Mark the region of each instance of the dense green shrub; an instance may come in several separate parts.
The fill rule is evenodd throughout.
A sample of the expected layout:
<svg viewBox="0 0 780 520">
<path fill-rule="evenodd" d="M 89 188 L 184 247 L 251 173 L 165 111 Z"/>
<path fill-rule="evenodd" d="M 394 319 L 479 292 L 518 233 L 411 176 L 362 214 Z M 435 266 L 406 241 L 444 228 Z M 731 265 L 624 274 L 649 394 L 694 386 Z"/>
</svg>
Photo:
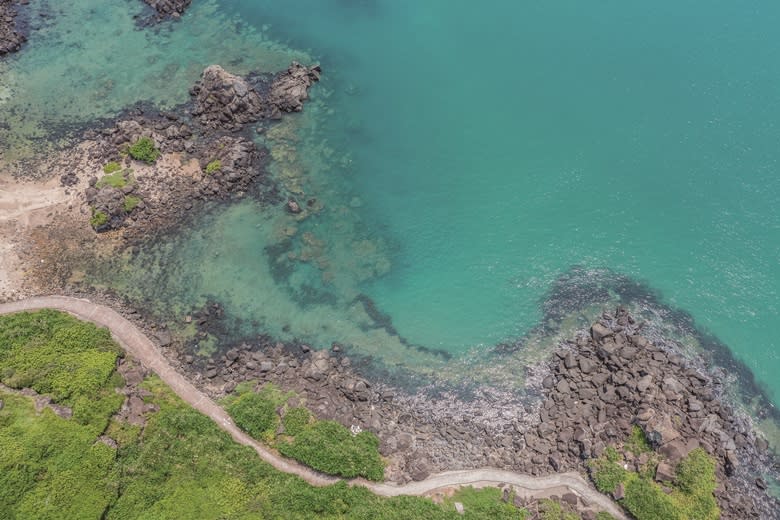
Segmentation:
<svg viewBox="0 0 780 520">
<path fill-rule="evenodd" d="M 696 448 L 678 465 L 675 485 L 683 496 L 680 502 L 687 505 L 686 509 L 690 518 L 705 520 L 714 520 L 719 518 L 719 509 L 713 493 L 717 485 L 715 474 L 715 462 L 702 448 Z"/>
<path fill-rule="evenodd" d="M 621 503 L 637 520 L 655 520 L 659 519 L 672 520 L 684 520 L 680 510 L 669 495 L 665 494 L 659 486 L 650 480 L 638 478 L 630 478 L 626 486 L 625 497 Z"/>
<path fill-rule="evenodd" d="M 162 153 L 156 148 L 152 139 L 148 137 L 142 137 L 132 145 L 129 147 L 128 152 L 133 159 L 151 164 L 155 162 Z"/>
<path fill-rule="evenodd" d="M 273 401 L 259 394 L 253 392 L 249 392 L 241 396 L 228 406 L 227 410 L 238 426 L 254 438 L 262 440 L 266 436 L 275 429 L 278 419 Z"/>
<path fill-rule="evenodd" d="M 0 317 L 0 381 L 13 388 L 30 387 L 43 394 L 51 395 L 54 401 L 72 407 L 76 421 L 100 431 L 106 426 L 108 418 L 123 400 L 113 390 L 112 377 L 117 357 L 120 351 L 107 330 L 78 320 L 66 314 L 48 310 L 31 313 L 21 313 Z"/>
<path fill-rule="evenodd" d="M 382 480 L 384 476 L 384 464 L 378 452 L 379 441 L 375 435 L 365 431 L 354 435 L 344 426 L 334 421 L 318 421 L 298 434 L 292 442 L 279 441 L 278 448 L 283 455 L 296 459 L 313 468 L 329 474 L 350 478 L 360 476 L 373 480 Z"/>
<path fill-rule="evenodd" d="M 100 210 L 93 210 L 92 216 L 90 219 L 90 223 L 93 228 L 97 229 L 105 225 L 108 221 L 108 215 L 104 212 Z"/>
<path fill-rule="evenodd" d="M 713 493 L 716 487 L 715 462 L 705 451 L 699 448 L 693 451 L 679 463 L 677 470 L 677 479 L 671 485 L 671 493 L 667 494 L 653 479 L 655 465 L 652 457 L 648 467 L 638 473 L 624 469 L 619 454 L 611 449 L 600 458 L 589 462 L 592 478 L 597 488 L 604 493 L 612 493 L 619 482 L 625 486 L 625 497 L 620 503 L 638 520 L 652 520 L 659 518 L 686 520 L 717 520 L 720 513 Z M 629 443 L 637 447 L 637 440 Z"/>
<path fill-rule="evenodd" d="M 286 435 L 293 436 L 297 435 L 303 431 L 309 423 L 311 419 L 311 414 L 306 408 L 300 407 L 295 407 L 288 410 L 287 411 L 282 420 L 285 432 Z"/>
<path fill-rule="evenodd" d="M 624 446 L 624 449 L 638 456 L 642 453 L 652 452 L 652 448 L 643 431 L 638 425 L 634 425 L 630 435 Z"/>
</svg>

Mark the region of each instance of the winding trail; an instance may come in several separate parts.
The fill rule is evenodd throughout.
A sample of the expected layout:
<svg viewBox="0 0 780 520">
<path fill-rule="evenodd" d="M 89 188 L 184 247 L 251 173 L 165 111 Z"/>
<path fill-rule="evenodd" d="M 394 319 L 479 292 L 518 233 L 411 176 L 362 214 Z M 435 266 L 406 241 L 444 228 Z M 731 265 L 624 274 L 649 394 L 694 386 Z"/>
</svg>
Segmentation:
<svg viewBox="0 0 780 520">
<path fill-rule="evenodd" d="M 193 385 L 170 365 L 153 342 L 133 324 L 111 308 L 93 303 L 88 300 L 62 296 L 43 296 L 30 298 L 0 305 L 0 315 L 33 310 L 52 309 L 66 312 L 80 319 L 108 328 L 117 342 L 131 355 L 152 370 L 186 402 L 210 418 L 222 429 L 231 435 L 236 442 L 254 449 L 262 459 L 280 471 L 296 475 L 312 485 L 321 486 L 337 483 L 341 479 L 323 474 L 278 455 L 253 439 L 235 425 L 227 413 L 211 399 Z M 509 484 L 531 493 L 551 490 L 573 492 L 592 504 L 621 520 L 627 520 L 626 516 L 612 500 L 595 490 L 576 472 L 562 473 L 538 477 L 489 468 L 472 470 L 450 471 L 433 475 L 422 481 L 398 485 L 370 482 L 363 479 L 354 479 L 348 482 L 352 485 L 361 485 L 380 496 L 422 495 L 441 488 L 466 485 L 488 485 Z"/>
</svg>

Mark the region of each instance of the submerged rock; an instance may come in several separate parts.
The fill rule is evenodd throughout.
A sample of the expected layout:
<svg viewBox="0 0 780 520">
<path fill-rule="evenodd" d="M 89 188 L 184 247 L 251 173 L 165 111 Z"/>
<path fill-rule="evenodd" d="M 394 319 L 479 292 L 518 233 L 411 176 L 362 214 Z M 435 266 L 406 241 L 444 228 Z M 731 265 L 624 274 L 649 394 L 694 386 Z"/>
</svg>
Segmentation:
<svg viewBox="0 0 780 520">
<path fill-rule="evenodd" d="M 166 18 L 179 18 L 184 13 L 191 3 L 191 0 L 144 0 L 146 4 L 155 10 L 157 14 L 155 21 L 160 21 Z"/>
</svg>

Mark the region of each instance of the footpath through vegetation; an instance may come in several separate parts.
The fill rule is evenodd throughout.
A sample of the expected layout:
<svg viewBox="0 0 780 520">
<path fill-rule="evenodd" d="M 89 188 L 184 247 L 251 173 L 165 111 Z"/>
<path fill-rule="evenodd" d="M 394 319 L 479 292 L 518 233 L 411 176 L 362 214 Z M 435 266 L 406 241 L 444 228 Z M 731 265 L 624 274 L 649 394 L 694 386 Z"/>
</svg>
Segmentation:
<svg viewBox="0 0 780 520">
<path fill-rule="evenodd" d="M 0 315 L 40 309 L 56 309 L 108 328 L 125 351 L 159 375 L 141 383 L 150 414 L 145 426 L 132 425 L 114 417 L 125 399 L 114 390 L 125 384 L 114 368 L 121 353 L 107 331 L 52 311 L 16 314 L 2 318 L 0 333 L 0 379 L 11 388 L 31 388 L 72 412 L 72 418 L 59 417 L 47 407 L 38 414 L 30 397 L 0 391 L 3 403 L 0 448 L 0 509 L 13 512 L 11 518 L 117 518 L 167 518 L 174 510 L 177 518 L 296 518 L 333 516 L 355 518 L 448 518 L 456 514 L 453 505 L 458 499 L 465 507 L 465 518 L 524 518 L 524 512 L 501 500 L 501 490 L 464 491 L 440 505 L 423 498 L 403 495 L 422 495 L 441 488 L 475 484 L 509 484 L 532 491 L 565 487 L 618 518 L 626 518 L 613 502 L 590 487 L 579 474 L 569 473 L 537 477 L 490 469 L 447 472 L 401 486 L 356 479 L 346 481 L 319 472 L 277 455 L 237 427 L 227 412 L 172 369 L 153 343 L 130 322 L 109 308 L 80 299 L 53 296 L 36 298 L 0 305 Z M 318 429 L 302 429 L 278 449 L 313 465 L 323 463 L 306 447 L 312 436 L 328 435 L 332 426 L 324 420 Z M 355 469 L 353 473 L 378 479 L 378 466 L 370 464 Z M 297 411 L 289 420 L 293 429 L 303 427 Z M 259 463 L 247 448 L 253 449 L 268 465 Z M 228 405 L 235 413 L 241 396 Z"/>
</svg>

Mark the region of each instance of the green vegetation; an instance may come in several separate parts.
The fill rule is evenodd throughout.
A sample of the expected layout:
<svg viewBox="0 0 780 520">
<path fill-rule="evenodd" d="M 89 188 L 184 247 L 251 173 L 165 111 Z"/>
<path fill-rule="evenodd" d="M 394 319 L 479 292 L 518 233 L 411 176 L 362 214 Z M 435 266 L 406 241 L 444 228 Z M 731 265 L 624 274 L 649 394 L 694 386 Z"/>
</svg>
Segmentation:
<svg viewBox="0 0 780 520">
<path fill-rule="evenodd" d="M 277 449 L 284 455 L 325 473 L 346 478 L 363 477 L 373 480 L 382 480 L 384 476 L 384 464 L 378 451 L 379 443 L 378 438 L 370 432 L 361 432 L 355 435 L 347 428 L 337 422 L 314 420 L 307 409 L 300 407 L 287 407 L 287 402 L 294 394 L 282 392 L 273 385 L 267 384 L 255 394 L 251 384 L 236 388 L 236 396 L 227 397 L 223 404 L 238 426 L 255 438 Z M 277 437 L 280 420 L 285 430 Z M 278 411 L 287 410 L 282 420 Z"/>
<path fill-rule="evenodd" d="M 241 396 L 234 402 L 227 407 L 227 411 L 235 421 L 238 426 L 254 438 L 261 440 L 268 438 L 274 431 L 278 422 L 278 418 L 274 404 L 271 400 L 265 398 L 259 394 L 248 392 Z"/>
<path fill-rule="evenodd" d="M 155 162 L 162 153 L 156 148 L 152 139 L 148 137 L 142 137 L 128 148 L 128 153 L 133 159 L 151 164 Z"/>
<path fill-rule="evenodd" d="M 637 456 L 643 453 L 648 453 L 652 451 L 652 448 L 643 431 L 638 425 L 633 425 L 631 433 L 623 448 Z"/>
<path fill-rule="evenodd" d="M 221 170 L 222 166 L 221 161 L 217 159 L 208 163 L 205 169 L 206 174 L 212 174 Z"/>
<path fill-rule="evenodd" d="M 15 388 L 29 387 L 52 398 L 54 402 L 72 408 L 72 420 L 61 419 L 48 408 L 37 414 L 31 398 L 1 393 L 5 406 L 0 413 L 0 510 L 5 518 L 98 518 L 105 507 L 116 495 L 115 450 L 95 439 L 105 430 L 110 417 L 121 405 L 123 397 L 115 392 L 115 385 L 123 386 L 122 380 L 113 373 L 119 350 L 106 331 L 53 310 L 0 317 L 0 377 L 7 386 Z"/>
<path fill-rule="evenodd" d="M 624 486 L 625 496 L 619 503 L 638 520 L 648 520 L 662 518 L 673 520 L 715 520 L 719 518 L 720 513 L 713 495 L 716 485 L 714 460 L 701 448 L 696 449 L 680 462 L 677 468 L 677 479 L 669 484 L 671 492 L 666 493 L 662 487 L 653 480 L 656 458 L 651 456 L 647 466 L 638 473 L 624 469 L 620 454 L 612 448 L 608 448 L 603 457 L 590 462 L 591 474 L 597 488 L 604 493 L 613 493 L 619 483 Z M 637 448 L 637 440 L 633 434 L 626 447 Z"/>
<path fill-rule="evenodd" d="M 529 517 L 527 510 L 519 510 L 511 504 L 511 498 L 508 503 L 502 502 L 502 492 L 500 489 L 491 487 L 480 489 L 476 489 L 470 486 L 458 490 L 451 498 L 447 499 L 443 505 L 448 510 L 454 510 L 454 502 L 460 502 L 464 506 L 464 515 L 460 518 L 487 518 L 501 520 L 523 520 Z"/>
<path fill-rule="evenodd" d="M 541 520 L 579 520 L 580 516 L 575 513 L 564 511 L 560 503 L 549 500 L 542 500 L 540 504 Z"/>
<path fill-rule="evenodd" d="M 277 446 L 281 454 L 300 461 L 309 466 L 325 473 L 350 478 L 360 476 L 373 480 L 382 480 L 384 476 L 384 464 L 378 452 L 379 440 L 373 433 L 364 431 L 354 435 L 342 425 L 334 421 L 317 421 L 301 431 L 291 442 L 280 441 Z"/>
<path fill-rule="evenodd" d="M 291 436 L 295 436 L 304 431 L 311 421 L 311 415 L 307 408 L 301 407 L 296 407 L 288 410 L 282 420 L 285 434 Z"/>
<path fill-rule="evenodd" d="M 127 195 L 124 200 L 124 209 L 127 214 L 131 212 L 141 203 L 141 198 L 137 196 L 131 195 Z"/>
<path fill-rule="evenodd" d="M 104 176 L 96 183 L 96 188 L 100 189 L 104 187 L 109 186 L 120 189 L 124 188 L 129 183 L 133 181 L 128 178 L 129 170 L 118 170 Z"/>
<path fill-rule="evenodd" d="M 108 215 L 104 212 L 93 208 L 92 212 L 92 216 L 90 219 L 90 223 L 94 229 L 97 229 L 104 225 L 108 222 Z"/>
<path fill-rule="evenodd" d="M 112 161 L 103 166 L 103 172 L 108 175 L 117 172 L 121 170 L 122 168 L 120 164 L 114 161 Z"/>
<path fill-rule="evenodd" d="M 149 396 L 145 399 L 160 409 L 150 414 L 144 429 L 110 417 L 121 405 L 122 396 L 113 392 L 113 386 L 122 382 L 113 371 L 118 350 L 107 332 L 58 312 L 45 311 L 0 317 L 0 373 L 7 386 L 27 385 L 37 388 L 76 410 L 91 410 L 91 420 L 63 419 L 46 409 L 37 414 L 31 398 L 0 391 L 4 406 L 0 412 L 0 510 L 5 520 L 33 519 L 44 520 L 104 518 L 108 520 L 153 519 L 203 520 L 318 519 L 362 519 L 395 520 L 423 518 L 432 520 L 457 519 L 525 519 L 525 514 L 500 501 L 500 491 L 464 489 L 440 506 L 425 498 L 411 497 L 381 498 L 364 489 L 343 483 L 316 489 L 295 476 L 281 473 L 262 461 L 252 449 L 236 443 L 210 420 L 185 404 L 155 376 L 142 383 Z M 273 389 L 258 394 L 272 400 L 288 397 Z M 97 439 L 102 433 L 117 442 L 117 449 Z M 462 502 L 466 515 L 456 514 L 453 501 Z"/>
</svg>

